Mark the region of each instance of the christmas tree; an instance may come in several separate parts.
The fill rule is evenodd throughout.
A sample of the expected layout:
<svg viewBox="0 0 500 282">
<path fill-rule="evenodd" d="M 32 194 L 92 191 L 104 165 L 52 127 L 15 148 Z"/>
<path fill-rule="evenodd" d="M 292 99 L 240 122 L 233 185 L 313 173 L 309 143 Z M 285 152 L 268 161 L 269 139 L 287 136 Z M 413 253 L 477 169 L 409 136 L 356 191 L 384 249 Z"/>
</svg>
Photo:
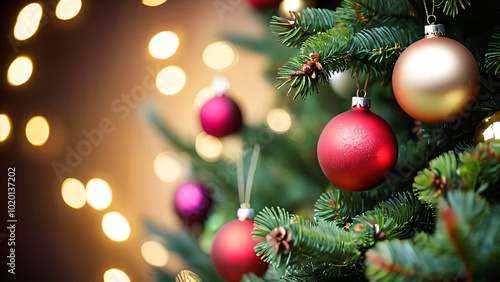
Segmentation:
<svg viewBox="0 0 500 282">
<path fill-rule="evenodd" d="M 495 139 L 500 107 L 500 44 L 499 5 L 494 1 L 481 2 L 456 0 L 430 1 L 392 0 L 388 1 L 344 0 L 336 7 L 307 8 L 270 18 L 270 33 L 284 46 L 269 48 L 271 59 L 281 62 L 283 54 L 293 54 L 278 70 L 278 87 L 296 118 L 290 130 L 281 135 L 264 126 L 254 127 L 230 124 L 231 131 L 218 134 L 204 127 L 205 131 L 222 139 L 228 135 L 240 137 L 243 149 L 238 161 L 223 159 L 212 163 L 200 158 L 190 145 L 177 137 L 161 120 L 152 106 L 145 113 L 157 130 L 179 149 L 190 154 L 193 165 L 193 181 L 201 184 L 212 194 L 206 196 L 205 204 L 213 208 L 209 211 L 196 209 L 179 210 L 191 231 L 171 234 L 150 224 L 150 232 L 164 236 L 171 250 L 180 253 L 200 279 L 208 281 L 222 280 L 212 266 L 214 249 L 210 245 L 218 228 L 236 218 L 239 203 L 244 206 L 250 203 L 256 214 L 254 228 L 248 236 L 259 242 L 253 250 L 268 266 L 266 273 L 249 273 L 240 278 L 246 281 L 322 281 L 332 280 L 431 281 L 466 280 L 492 281 L 500 279 L 497 269 L 500 263 L 500 146 Z M 357 96 L 353 104 L 344 96 L 332 94 L 329 83 L 337 73 L 348 73 L 347 78 L 357 86 L 350 96 Z M 249 40 L 233 35 L 227 35 L 232 42 L 263 51 L 269 39 Z M 248 175 L 253 181 L 252 198 L 242 195 L 243 167 L 250 167 Z M 394 133 L 381 134 L 385 125 L 367 126 L 381 116 Z M 159 281 L 170 279 L 167 273 L 158 272 Z M 190 214 L 203 213 L 194 224 Z M 194 279 L 179 275 L 180 282 Z M 365 96 L 373 100 L 371 109 Z M 213 112 L 221 112 L 219 103 Z M 227 118 L 234 122 L 238 115 Z"/>
</svg>

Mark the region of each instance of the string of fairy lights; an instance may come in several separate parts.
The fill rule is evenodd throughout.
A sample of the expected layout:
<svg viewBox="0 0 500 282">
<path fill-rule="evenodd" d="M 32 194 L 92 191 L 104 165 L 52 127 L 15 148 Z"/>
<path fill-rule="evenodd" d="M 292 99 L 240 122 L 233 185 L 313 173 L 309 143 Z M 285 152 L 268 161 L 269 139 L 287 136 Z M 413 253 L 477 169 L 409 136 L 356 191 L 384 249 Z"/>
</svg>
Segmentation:
<svg viewBox="0 0 500 282">
<path fill-rule="evenodd" d="M 74 209 L 80 209 L 87 205 L 99 211 L 106 211 L 112 202 L 113 196 L 111 187 L 104 179 L 92 178 L 85 185 L 80 179 L 66 178 L 61 185 L 61 193 L 63 201 L 70 207 Z M 176 183 L 189 177 L 189 159 L 178 152 L 165 151 L 158 154 L 153 161 L 154 172 L 161 181 L 167 183 Z M 205 47 L 201 56 L 203 63 L 208 67 L 214 70 L 224 70 L 237 64 L 239 55 L 237 49 L 229 43 L 224 41 L 218 41 L 210 44 Z M 40 25 L 43 16 L 47 16 L 39 2 L 26 5 L 19 13 L 14 28 L 14 38 L 19 41 L 27 40 L 35 34 Z M 156 77 L 156 85 L 158 92 L 164 95 L 175 95 L 181 92 L 187 81 L 186 74 L 180 66 L 170 65 L 159 71 Z M 196 137 L 194 146 L 200 157 L 209 162 L 214 162 L 220 159 L 224 150 L 229 147 L 240 148 L 238 144 L 234 146 L 234 140 L 224 143 L 218 138 L 202 132 Z M 124 215 L 117 211 L 107 211 L 102 218 L 102 231 L 111 240 L 115 242 L 124 242 L 130 237 L 131 229 L 129 222 Z M 176 33 L 172 31 L 161 31 L 151 38 L 148 48 L 150 55 L 159 60 L 165 60 L 173 56 L 179 47 L 180 41 Z M 28 82 L 32 74 L 36 69 L 36 60 L 24 55 L 14 58 L 7 71 L 7 82 L 14 87 L 21 87 Z M 50 120 L 40 114 L 30 118 L 25 127 L 26 140 L 33 146 L 42 147 L 49 140 L 51 133 Z M 141 245 L 141 254 L 146 262 L 155 267 L 163 267 L 168 263 L 169 253 L 161 238 L 152 238 Z M 279 134 L 285 133 L 291 128 L 292 118 L 286 110 L 277 108 L 270 111 L 267 116 L 267 124 L 272 131 Z M 82 0 L 60 0 L 55 9 L 55 15 L 58 19 L 66 21 L 76 17 L 82 6 Z M 201 89 L 195 96 L 193 104 L 193 111 L 199 111 L 203 104 L 214 96 L 214 87 L 210 85 Z M 112 268 L 104 271 L 103 278 L 105 282 L 127 282 L 131 280 L 124 271 L 116 268 Z M 7 140 L 11 133 L 13 125 L 7 113 L 0 113 L 0 142 Z M 141 0 L 145 6 L 157 6 L 163 4 L 167 0 Z M 195 281 L 197 276 L 188 270 L 183 270 L 177 277 L 190 277 Z"/>
</svg>

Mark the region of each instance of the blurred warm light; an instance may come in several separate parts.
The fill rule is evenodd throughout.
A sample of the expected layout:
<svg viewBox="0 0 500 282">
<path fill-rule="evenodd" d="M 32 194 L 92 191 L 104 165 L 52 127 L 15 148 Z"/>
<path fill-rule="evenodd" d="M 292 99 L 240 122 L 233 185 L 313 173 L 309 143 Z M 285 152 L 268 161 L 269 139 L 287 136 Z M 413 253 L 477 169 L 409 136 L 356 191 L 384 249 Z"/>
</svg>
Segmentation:
<svg viewBox="0 0 500 282">
<path fill-rule="evenodd" d="M 194 108 L 199 110 L 202 106 L 212 98 L 216 95 L 212 86 L 207 86 L 209 87 L 206 87 L 197 92 L 197 93 L 194 100 Z"/>
<path fill-rule="evenodd" d="M 210 162 L 214 162 L 218 160 L 221 156 L 223 147 L 221 142 L 218 138 L 208 134 L 202 131 L 197 137 L 195 141 L 195 147 L 197 154 L 205 160 Z"/>
<path fill-rule="evenodd" d="M 42 116 L 35 116 L 28 121 L 25 132 L 28 140 L 32 145 L 36 146 L 40 146 L 44 144 L 47 140 L 49 136 L 50 132 L 49 124 L 46 119 Z"/>
<path fill-rule="evenodd" d="M 177 155 L 173 153 L 169 152 L 165 152 L 158 154 L 154 161 L 154 170 L 157 176 L 161 181 L 166 182 L 173 182 L 177 180 L 182 176 L 183 172 L 183 164 Z"/>
<path fill-rule="evenodd" d="M 125 217 L 121 214 L 117 212 L 113 211 L 114 212 L 109 212 L 105 214 L 102 220 L 102 228 L 104 232 L 111 240 L 115 241 L 120 242 L 124 241 L 128 239 L 130 234 L 130 226 L 128 222 Z"/>
<path fill-rule="evenodd" d="M 177 275 L 175 281 L 178 282 L 200 282 L 202 281 L 200 277 L 193 272 L 188 270 L 183 270 Z"/>
<path fill-rule="evenodd" d="M 142 3 L 147 6 L 152 6 L 150 7 L 158 6 L 166 2 L 168 0 L 143 0 Z"/>
<path fill-rule="evenodd" d="M 160 71 L 156 79 L 156 86 L 160 92 L 166 95 L 172 95 L 176 94 L 184 88 L 186 81 L 186 76 L 183 70 L 176 66 L 168 66 Z"/>
<path fill-rule="evenodd" d="M 122 271 L 118 269 L 114 268 L 107 270 L 104 274 L 104 282 L 130 282 L 130 280 L 128 276 Z"/>
<path fill-rule="evenodd" d="M 24 7 L 19 13 L 16 23 L 14 27 L 14 37 L 18 40 L 25 40 L 33 36 L 37 29 L 38 29 L 43 12 L 41 4 L 35 3 L 31 3 Z"/>
<path fill-rule="evenodd" d="M 13 61 L 9 67 L 7 74 L 7 79 L 10 84 L 16 86 L 23 84 L 29 79 L 32 73 L 33 69 L 33 65 L 31 59 L 25 56 L 19 56 Z"/>
<path fill-rule="evenodd" d="M 60 19 L 63 20 L 67 20 L 71 19 L 76 16 L 79 12 L 82 6 L 82 4 L 81 0 L 60 0 L 57 5 L 55 11 L 56 16 Z"/>
<path fill-rule="evenodd" d="M 69 206 L 73 208 L 78 209 L 84 206 L 86 202 L 86 194 L 84 185 L 78 180 L 73 178 L 68 178 L 63 182 L 61 190 L 62 196 L 65 203 Z"/>
<path fill-rule="evenodd" d="M 168 31 L 164 31 L 155 35 L 151 40 L 149 44 L 149 50 L 152 56 L 159 59 L 165 59 L 170 57 L 176 52 L 179 45 L 179 41 L 178 37 L 175 33 Z"/>
<path fill-rule="evenodd" d="M 89 181 L 86 186 L 86 198 L 88 203 L 94 208 L 98 210 L 102 210 L 108 207 L 112 200 L 112 193 L 110 188 L 107 182 L 98 178 L 96 178 Z"/>
<path fill-rule="evenodd" d="M 267 122 L 270 129 L 277 133 L 284 133 L 288 131 L 290 129 L 291 125 L 291 118 L 288 112 L 282 109 L 274 109 L 269 112 L 269 113 L 267 117 Z"/>
<path fill-rule="evenodd" d="M 9 136 L 11 129 L 11 125 L 9 117 L 5 114 L 0 114 L 0 142 L 2 142 Z"/>
<path fill-rule="evenodd" d="M 236 60 L 237 56 L 236 49 L 230 44 L 226 42 L 220 41 L 219 42 L 215 42 L 208 45 L 204 50 L 202 56 L 204 63 L 209 67 L 213 69 L 223 69 L 229 67 Z"/>
<path fill-rule="evenodd" d="M 153 266 L 160 267 L 165 266 L 168 260 L 169 255 L 168 251 L 163 245 L 156 241 L 148 241 L 144 243 L 143 243 L 141 247 L 141 253 L 146 262 Z"/>
</svg>

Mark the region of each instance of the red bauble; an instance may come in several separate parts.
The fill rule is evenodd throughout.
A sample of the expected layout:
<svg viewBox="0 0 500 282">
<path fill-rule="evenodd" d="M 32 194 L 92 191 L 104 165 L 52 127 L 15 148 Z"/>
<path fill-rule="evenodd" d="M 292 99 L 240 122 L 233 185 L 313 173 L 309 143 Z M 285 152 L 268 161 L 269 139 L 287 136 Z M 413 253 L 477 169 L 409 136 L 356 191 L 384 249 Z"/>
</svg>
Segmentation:
<svg viewBox="0 0 500 282">
<path fill-rule="evenodd" d="M 393 169 L 397 161 L 398 149 L 396 137 L 388 123 L 379 116 L 371 112 L 368 105 L 364 106 L 355 106 L 350 110 L 338 115 L 331 120 L 323 130 L 318 142 L 317 152 L 319 163 L 324 173 L 331 182 L 341 188 L 353 191 L 361 191 L 368 190 L 382 183 L 385 179 L 386 173 Z"/>
<path fill-rule="evenodd" d="M 261 10 L 266 9 L 277 8 L 279 5 L 281 1 L 282 0 L 247 0 L 248 4 L 255 9 L 259 9 Z"/>
<path fill-rule="evenodd" d="M 215 96 L 203 105 L 200 111 L 200 119 L 203 130 L 208 134 L 218 137 L 224 137 L 239 130 L 242 125 L 242 114 L 237 104 L 230 98 L 225 95 L 221 95 L 219 96 Z"/>
<path fill-rule="evenodd" d="M 240 220 L 236 219 L 227 223 L 217 231 L 213 239 L 211 250 L 211 258 L 214 266 L 218 273 L 226 280 L 230 282 L 239 282 L 244 274 L 251 272 L 258 276 L 262 276 L 266 271 L 269 265 L 258 257 L 254 251 L 254 247 L 258 242 L 252 240 L 251 233 L 254 227 L 254 221 L 250 219 Z"/>
</svg>

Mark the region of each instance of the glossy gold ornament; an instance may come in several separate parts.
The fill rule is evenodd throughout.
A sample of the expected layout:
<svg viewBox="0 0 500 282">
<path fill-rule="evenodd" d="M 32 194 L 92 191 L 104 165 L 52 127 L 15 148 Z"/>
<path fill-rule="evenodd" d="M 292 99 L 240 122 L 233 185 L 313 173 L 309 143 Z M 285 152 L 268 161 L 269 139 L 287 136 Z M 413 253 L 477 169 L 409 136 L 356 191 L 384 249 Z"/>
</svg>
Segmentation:
<svg viewBox="0 0 500 282">
<path fill-rule="evenodd" d="M 401 108 L 410 116 L 420 121 L 428 123 L 441 123 L 451 121 L 466 112 L 473 104 L 479 91 L 480 79 L 478 64 L 467 48 L 458 42 L 443 35 L 444 29 L 441 24 L 436 26 L 426 26 L 426 34 L 428 27 L 434 27 L 435 33 L 429 32 L 426 37 L 410 45 L 400 56 L 394 68 L 392 79 L 394 94 Z"/>
<path fill-rule="evenodd" d="M 500 142 L 500 111 L 496 112 L 491 114 L 484 118 L 482 122 L 477 126 L 474 136 L 474 145 L 483 142 Z"/>
</svg>

